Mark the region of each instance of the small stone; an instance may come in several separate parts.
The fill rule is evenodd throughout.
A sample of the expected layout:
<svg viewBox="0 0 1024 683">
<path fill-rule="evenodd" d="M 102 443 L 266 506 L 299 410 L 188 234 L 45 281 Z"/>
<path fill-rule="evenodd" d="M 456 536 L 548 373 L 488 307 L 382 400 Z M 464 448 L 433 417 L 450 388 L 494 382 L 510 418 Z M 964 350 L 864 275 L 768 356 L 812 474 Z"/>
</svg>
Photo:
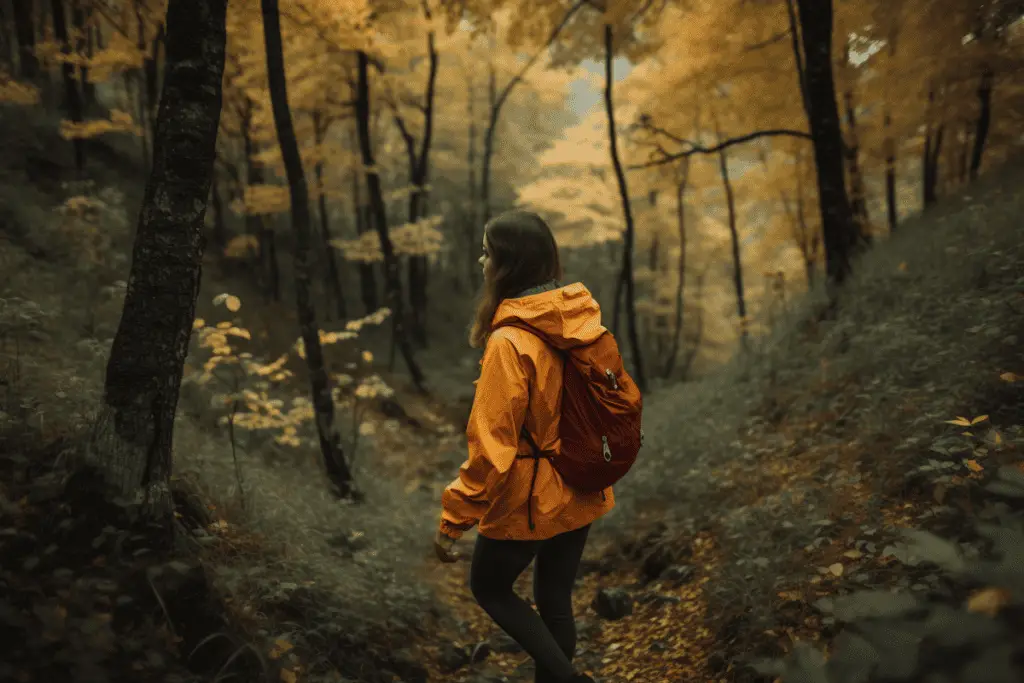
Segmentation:
<svg viewBox="0 0 1024 683">
<path fill-rule="evenodd" d="M 597 593 L 593 605 L 598 615 L 605 619 L 612 620 L 618 620 L 633 613 L 633 600 L 627 592 L 619 588 L 613 589 L 602 589 Z"/>
</svg>

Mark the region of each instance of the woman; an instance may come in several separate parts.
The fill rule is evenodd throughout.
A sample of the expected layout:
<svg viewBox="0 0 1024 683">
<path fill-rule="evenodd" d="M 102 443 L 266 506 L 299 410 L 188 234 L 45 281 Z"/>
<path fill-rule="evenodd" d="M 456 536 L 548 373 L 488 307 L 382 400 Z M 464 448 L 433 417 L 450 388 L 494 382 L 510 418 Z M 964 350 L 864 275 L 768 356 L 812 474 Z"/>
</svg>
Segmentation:
<svg viewBox="0 0 1024 683">
<path fill-rule="evenodd" d="M 557 448 L 563 359 L 539 337 L 519 328 L 496 327 L 500 322 L 514 318 L 536 329 L 561 348 L 590 344 L 603 332 L 598 304 L 583 284 L 559 285 L 562 272 L 556 242 L 547 224 L 536 213 L 513 211 L 494 218 L 485 226 L 482 257 L 484 286 L 470 335 L 470 346 L 485 348 L 467 433 L 469 455 L 458 476 L 444 491 L 440 526 L 434 547 L 441 562 L 456 561 L 453 544 L 468 529 L 480 524 L 473 555 L 470 586 L 475 599 L 494 621 L 529 653 L 536 663 L 536 682 L 549 683 L 594 681 L 587 675 L 574 672 L 572 661 L 576 645 L 576 630 L 572 610 L 572 589 L 591 523 L 614 507 L 612 489 L 583 495 L 570 489 L 547 459 L 535 459 L 526 430 L 541 452 Z M 513 583 L 535 558 L 534 591 L 536 610 L 513 592 Z"/>
</svg>

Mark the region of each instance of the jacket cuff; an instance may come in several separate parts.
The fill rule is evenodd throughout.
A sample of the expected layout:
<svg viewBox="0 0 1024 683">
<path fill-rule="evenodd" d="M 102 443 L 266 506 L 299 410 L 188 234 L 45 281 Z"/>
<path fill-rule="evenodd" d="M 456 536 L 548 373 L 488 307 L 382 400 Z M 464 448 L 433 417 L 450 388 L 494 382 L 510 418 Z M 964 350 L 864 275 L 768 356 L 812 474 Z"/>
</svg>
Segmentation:
<svg viewBox="0 0 1024 683">
<path fill-rule="evenodd" d="M 454 540 L 460 539 L 466 530 L 472 527 L 463 527 L 451 523 L 444 519 L 440 520 L 440 532 L 444 535 Z"/>
</svg>

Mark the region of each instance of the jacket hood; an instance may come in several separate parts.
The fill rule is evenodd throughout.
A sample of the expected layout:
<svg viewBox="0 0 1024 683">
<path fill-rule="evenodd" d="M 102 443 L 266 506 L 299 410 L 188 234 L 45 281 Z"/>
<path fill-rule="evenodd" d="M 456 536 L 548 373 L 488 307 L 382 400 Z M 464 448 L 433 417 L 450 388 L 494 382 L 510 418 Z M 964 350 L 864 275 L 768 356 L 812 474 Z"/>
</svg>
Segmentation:
<svg viewBox="0 0 1024 683">
<path fill-rule="evenodd" d="M 600 306 L 585 285 L 580 282 L 533 294 L 505 299 L 498 307 L 492 321 L 492 326 L 508 323 L 521 322 L 543 334 L 557 348 L 564 350 L 590 344 L 607 330 L 601 323 Z"/>
</svg>

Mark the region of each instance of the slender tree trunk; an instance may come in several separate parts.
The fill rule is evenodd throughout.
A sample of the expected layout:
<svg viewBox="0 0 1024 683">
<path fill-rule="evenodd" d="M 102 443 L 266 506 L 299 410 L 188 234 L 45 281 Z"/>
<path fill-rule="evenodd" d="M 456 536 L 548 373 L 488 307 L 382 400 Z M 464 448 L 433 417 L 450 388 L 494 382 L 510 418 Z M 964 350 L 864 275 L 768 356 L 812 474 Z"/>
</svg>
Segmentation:
<svg viewBox="0 0 1024 683">
<path fill-rule="evenodd" d="M 75 52 L 92 58 L 92 27 L 81 0 L 72 0 L 72 23 L 77 34 Z M 89 81 L 89 66 L 81 66 L 80 71 L 79 86 L 82 97 L 82 104 L 83 112 L 92 110 L 95 106 L 95 88 Z"/>
<path fill-rule="evenodd" d="M 380 179 L 377 171 L 373 169 L 375 164 L 370 135 L 370 103 L 368 58 L 365 52 L 357 51 L 358 77 L 356 104 L 356 118 L 359 141 L 369 196 L 372 208 L 372 214 L 383 254 L 388 296 L 392 314 L 395 318 L 394 327 L 395 342 L 402 354 L 415 386 L 420 392 L 425 392 L 424 377 L 414 357 L 412 348 L 405 333 L 404 316 L 398 258 L 394 252 L 388 232 L 387 219 Z"/>
<path fill-rule="evenodd" d="M 970 164 L 972 144 L 973 139 L 972 134 L 972 126 L 968 123 L 964 126 L 959 164 L 957 170 L 957 176 L 960 183 L 966 183 L 970 178 Z"/>
<path fill-rule="evenodd" d="M 896 192 L 896 144 L 892 128 L 891 111 L 887 102 L 884 117 L 885 138 L 884 142 L 885 168 L 885 192 L 888 226 L 890 234 L 894 234 L 898 226 L 898 212 Z"/>
<path fill-rule="evenodd" d="M 17 50 L 14 24 L 8 15 L 5 3 L 0 2 L 0 63 L 7 67 L 9 74 L 14 75 L 18 72 L 14 69 L 15 57 Z"/>
<path fill-rule="evenodd" d="M 342 449 L 339 432 L 335 422 L 335 415 L 329 376 L 325 368 L 315 311 L 311 296 L 310 269 L 311 221 L 308 200 L 307 184 L 288 104 L 279 10 L 277 0 L 261 0 L 267 63 L 268 85 L 276 130 L 288 181 L 291 200 L 291 218 L 295 239 L 295 284 L 297 308 L 309 375 L 318 436 L 326 470 L 337 495 L 348 499 L 354 495 L 353 479 Z"/>
<path fill-rule="evenodd" d="M 942 149 L 944 125 L 935 126 L 932 121 L 935 114 L 936 91 L 934 85 L 929 89 L 926 127 L 924 147 L 922 151 L 922 196 L 923 206 L 927 208 L 937 202 L 938 172 L 938 160 Z"/>
<path fill-rule="evenodd" d="M 898 211 L 896 189 L 896 177 L 897 145 L 892 124 L 892 92 L 886 88 L 883 119 L 884 134 L 885 192 L 888 226 L 890 234 L 894 234 L 898 226 Z M 896 45 L 898 34 L 896 29 L 891 29 L 888 38 L 888 55 L 890 60 L 894 60 L 896 51 Z"/>
<path fill-rule="evenodd" d="M 859 135 L 856 111 L 856 106 L 852 83 L 848 83 L 844 92 L 844 105 L 848 136 L 849 140 L 845 147 L 846 151 L 845 157 L 849 179 L 849 193 L 853 218 L 856 227 L 858 240 L 861 247 L 870 245 L 871 238 L 865 186 L 863 174 L 860 165 L 859 150 Z"/>
<path fill-rule="evenodd" d="M 486 226 L 491 217 L 491 208 L 490 185 L 494 138 L 499 117 L 502 100 L 498 99 L 496 84 L 496 74 L 493 62 L 488 63 L 488 91 L 489 113 L 488 125 L 485 131 L 482 164 L 480 198 L 483 211 L 482 223 Z"/>
<path fill-rule="evenodd" d="M 375 272 L 372 263 L 359 262 L 358 266 L 360 278 L 360 290 L 365 315 L 371 314 L 379 309 L 379 305 Z M 369 230 L 373 230 L 369 216 L 369 207 L 363 203 L 359 173 L 358 168 L 353 168 L 352 184 L 353 205 L 355 212 L 356 233 L 360 236 Z M 352 139 L 352 149 L 356 149 L 356 141 Z"/>
<path fill-rule="evenodd" d="M 720 172 L 727 202 L 728 222 L 730 232 L 733 267 L 733 279 L 737 302 L 737 312 L 739 320 L 741 344 L 746 348 L 748 341 L 747 325 L 748 327 L 741 253 L 734 193 L 728 168 L 727 153 L 723 150 L 718 153 Z"/>
<path fill-rule="evenodd" d="M 226 37 L 226 0 L 170 0 L 167 11 L 168 45 L 164 103 L 158 114 L 159 131 L 152 168 L 139 217 L 123 312 L 107 363 L 103 400 L 94 426 L 89 455 L 117 496 L 143 502 L 145 511 L 169 529 L 172 505 L 168 481 L 172 470 L 172 435 L 182 373 L 193 325 L 195 305 L 200 286 L 204 216 L 212 177 L 220 112 Z"/>
<path fill-rule="evenodd" d="M 974 138 L 974 145 L 970 163 L 969 178 L 974 181 L 978 177 L 991 124 L 992 108 L 992 97 L 994 85 L 994 72 L 991 66 L 986 66 L 983 71 L 977 92 L 979 104 L 979 111 Z"/>
<path fill-rule="evenodd" d="M 74 73 L 74 67 L 69 61 L 63 61 L 61 65 L 61 71 L 64 88 L 64 108 L 68 117 L 72 122 L 80 124 L 83 120 L 82 103 Z M 55 38 L 60 46 L 62 54 L 66 57 L 70 57 L 73 51 L 69 38 L 63 0 L 51 0 L 51 9 L 54 33 Z M 84 141 L 77 137 L 72 141 L 74 153 L 76 170 L 80 174 L 84 173 L 85 162 Z"/>
<path fill-rule="evenodd" d="M 851 271 L 851 253 L 856 240 L 856 228 L 845 186 L 843 163 L 843 143 L 832 64 L 833 0 L 796 0 L 800 21 L 800 33 L 806 67 L 809 120 L 816 163 L 819 199 L 826 260 L 826 271 L 830 286 L 830 298 L 833 308 L 836 301 L 837 287 L 843 283 Z"/>
<path fill-rule="evenodd" d="M 688 183 L 689 169 L 689 161 L 684 159 L 680 169 L 680 175 L 676 183 L 676 209 L 677 227 L 680 251 L 677 266 L 677 274 L 678 280 L 675 295 L 675 317 L 671 343 L 662 375 L 666 380 L 670 377 L 677 361 L 684 320 L 684 296 L 686 269 L 687 234 L 685 216 L 685 195 Z"/>
<path fill-rule="evenodd" d="M 626 310 L 629 339 L 633 357 L 634 379 L 641 391 L 646 391 L 647 385 L 643 367 L 642 352 L 638 336 L 635 306 L 635 293 L 632 263 L 633 246 L 635 229 L 626 179 L 619 156 L 614 114 L 613 89 L 613 33 L 611 24 L 604 25 L 605 66 L 605 107 L 608 120 L 609 138 L 612 162 L 617 178 L 625 221 L 625 229 L 621 280 L 626 290 Z"/>
<path fill-rule="evenodd" d="M 471 290 L 476 290 L 480 283 L 480 270 L 478 262 L 478 256 L 481 247 L 477 223 L 478 219 L 477 204 L 478 192 L 476 172 L 476 148 L 477 128 L 474 109 L 475 85 L 470 74 L 467 86 L 468 152 L 467 162 L 468 168 L 468 218 L 466 227 L 467 253 L 467 280 Z"/>
<path fill-rule="evenodd" d="M 17 38 L 19 53 L 19 72 L 22 78 L 29 80 L 35 80 L 39 73 L 39 61 L 35 53 L 35 27 L 33 19 L 33 0 L 12 0 L 13 19 L 15 32 Z"/>
<path fill-rule="evenodd" d="M 324 166 L 322 161 L 317 161 L 314 167 L 317 185 L 321 236 L 327 269 L 328 293 L 334 297 L 335 307 L 338 318 L 344 320 L 347 316 L 347 309 L 335 249 L 332 245 L 332 238 L 323 177 Z M 323 145 L 326 134 L 326 126 L 319 113 L 314 113 L 314 128 L 317 146 Z"/>
<path fill-rule="evenodd" d="M 427 192 L 425 188 L 429 178 L 429 157 L 433 136 L 434 103 L 439 59 L 433 30 L 427 33 L 427 47 L 429 67 L 426 89 L 423 104 L 424 130 L 419 151 L 415 149 L 415 140 L 402 125 L 401 130 L 409 152 L 410 182 L 415 188 L 409 200 L 409 223 L 415 223 L 426 216 Z M 428 260 L 426 255 L 411 254 L 408 258 L 408 278 L 410 309 L 410 330 L 412 338 L 420 348 L 425 348 L 428 342 L 426 326 L 428 298 L 427 287 Z M 428 5 L 424 2 L 423 7 L 426 19 L 430 21 L 432 17 Z"/>
</svg>

